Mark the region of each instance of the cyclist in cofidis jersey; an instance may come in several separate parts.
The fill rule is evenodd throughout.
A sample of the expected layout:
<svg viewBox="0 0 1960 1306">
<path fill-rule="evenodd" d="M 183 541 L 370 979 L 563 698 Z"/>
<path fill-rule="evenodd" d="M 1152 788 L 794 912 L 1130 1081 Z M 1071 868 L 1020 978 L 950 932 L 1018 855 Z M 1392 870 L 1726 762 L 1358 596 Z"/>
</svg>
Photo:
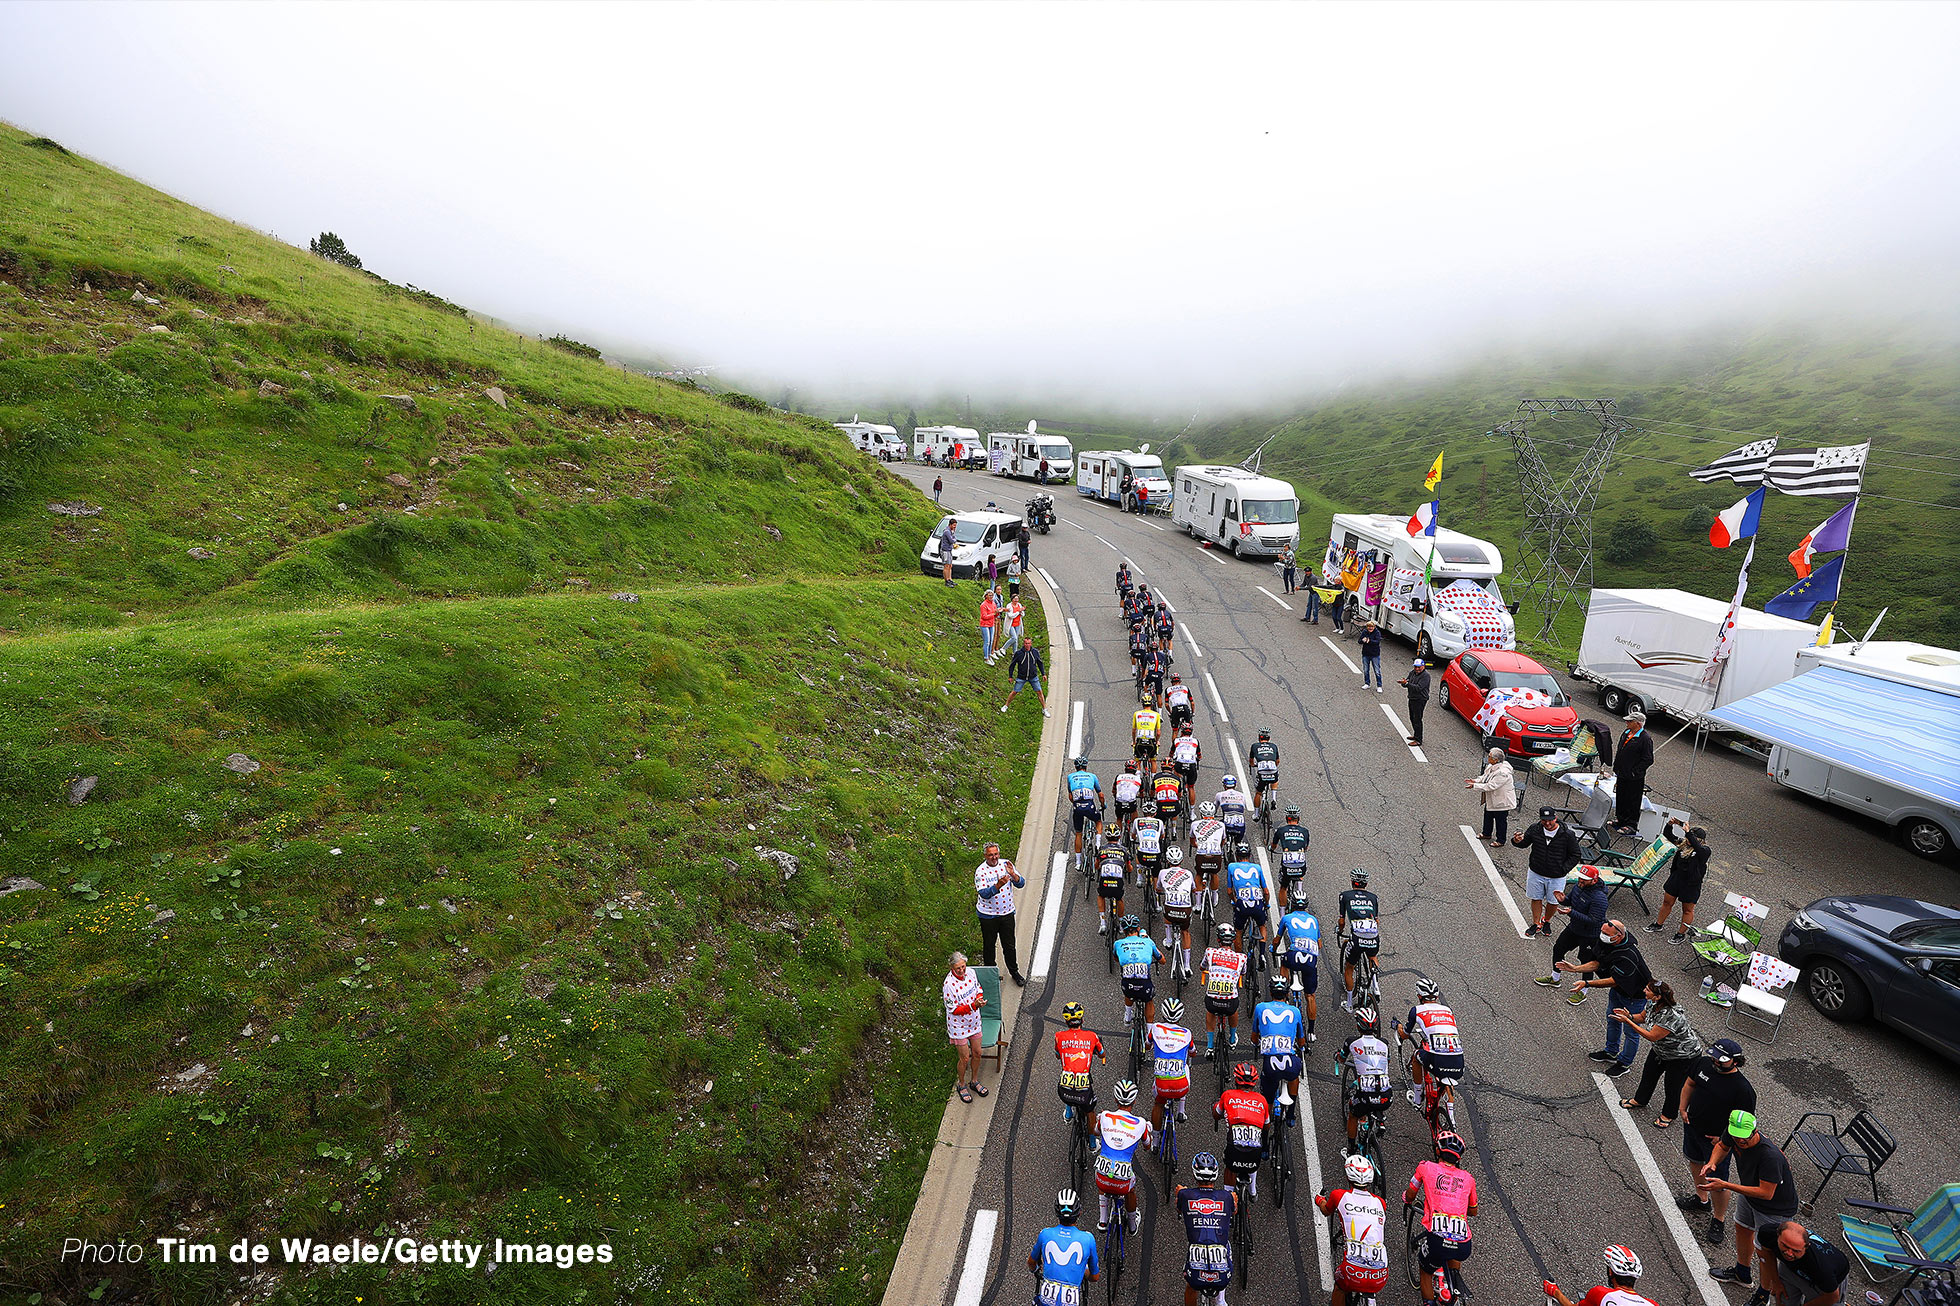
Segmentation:
<svg viewBox="0 0 1960 1306">
<path fill-rule="evenodd" d="M 1375 1008 L 1364 1006 L 1353 1011 L 1357 1034 L 1336 1056 L 1336 1062 L 1352 1068 L 1354 1075 L 1344 1106 L 1346 1133 L 1351 1146 L 1357 1141 L 1359 1123 L 1364 1117 L 1385 1118 L 1392 1099 L 1392 1052 L 1380 1036 L 1380 1019 Z"/>
<path fill-rule="evenodd" d="M 1351 1295 L 1370 1298 L 1384 1289 L 1387 1281 L 1386 1212 L 1383 1201 L 1370 1190 L 1376 1178 L 1374 1166 L 1365 1155 L 1349 1155 L 1344 1162 L 1344 1173 L 1349 1185 L 1314 1197 L 1316 1206 L 1335 1221 L 1335 1283 L 1332 1294 L 1332 1306 L 1345 1306 Z"/>
<path fill-rule="evenodd" d="M 1316 1041 L 1318 961 L 1320 954 L 1320 924 L 1308 907 L 1308 897 L 1303 887 L 1295 886 L 1290 893 L 1287 912 L 1281 919 L 1275 932 L 1279 961 L 1290 990 L 1292 979 L 1297 978 L 1301 987 L 1306 1025 L 1305 1040 L 1308 1045 Z"/>
<path fill-rule="evenodd" d="M 1246 767 L 1248 774 L 1253 778 L 1255 808 L 1261 805 L 1268 789 L 1276 789 L 1279 781 L 1280 755 L 1276 745 L 1271 742 L 1270 731 L 1262 728 L 1258 733 L 1258 739 L 1248 752 Z"/>
<path fill-rule="evenodd" d="M 1148 936 L 1143 922 L 1133 914 L 1121 917 L 1122 935 L 1113 942 L 1115 963 L 1124 1000 L 1124 1024 L 1126 1028 L 1131 1024 L 1136 1006 L 1141 1005 L 1143 1019 L 1147 1025 L 1154 1020 L 1154 968 L 1161 956 L 1160 950 Z"/>
<path fill-rule="evenodd" d="M 1205 992 L 1207 1051 L 1211 1052 L 1216 1044 L 1216 1033 L 1221 1022 L 1229 1027 L 1231 1047 L 1236 1048 L 1238 1007 L 1246 968 L 1246 955 L 1234 948 L 1236 932 L 1232 926 L 1221 922 L 1217 928 L 1218 946 L 1207 949 L 1202 960 L 1201 978 Z"/>
<path fill-rule="evenodd" d="M 1286 811 L 1284 824 L 1274 827 L 1269 837 L 1268 851 L 1277 854 L 1281 880 L 1280 892 L 1287 894 L 1303 881 L 1306 871 L 1310 841 L 1309 831 L 1301 822 L 1298 806 L 1289 806 Z"/>
<path fill-rule="evenodd" d="M 1194 877 L 1182 864 L 1182 849 L 1172 845 L 1164 854 L 1165 863 L 1157 878 L 1158 897 L 1163 910 L 1165 931 L 1163 946 L 1167 954 L 1175 946 L 1178 967 L 1188 976 L 1190 964 L 1190 922 L 1194 911 L 1197 888 Z"/>
<path fill-rule="evenodd" d="M 1099 934 L 1109 934 L 1111 916 L 1120 918 L 1124 913 L 1124 898 L 1131 867 L 1130 856 L 1121 839 L 1121 829 L 1113 822 L 1104 827 L 1102 844 L 1096 852 L 1096 877 L 1099 902 Z"/>
<path fill-rule="evenodd" d="M 1100 821 L 1105 807 L 1104 797 L 1099 779 L 1088 767 L 1087 758 L 1077 757 L 1074 761 L 1074 768 L 1064 779 L 1071 806 L 1071 825 L 1073 836 L 1073 851 L 1078 860 L 1083 850 L 1083 836 L 1085 831 L 1093 832 Z"/>
<path fill-rule="evenodd" d="M 1245 941 L 1245 951 L 1250 952 L 1255 938 L 1261 947 L 1267 946 L 1267 932 L 1270 918 L 1264 870 L 1252 859 L 1252 848 L 1242 839 L 1234 849 L 1235 858 L 1227 867 L 1227 885 L 1233 900 L 1233 924 Z"/>
<path fill-rule="evenodd" d="M 1076 1227 L 1079 1200 L 1073 1188 L 1058 1191 L 1054 1205 L 1059 1224 L 1042 1230 L 1035 1238 L 1027 1264 L 1039 1281 L 1032 1306 L 1083 1306 L 1083 1283 L 1099 1280 L 1100 1271 L 1096 1240 L 1093 1235 Z"/>
<path fill-rule="evenodd" d="M 1423 1086 L 1432 1075 L 1442 1082 L 1455 1082 L 1463 1077 L 1465 1066 L 1462 1040 L 1452 1010 L 1443 1002 L 1440 987 L 1426 977 L 1417 980 L 1416 999 L 1406 1023 L 1395 1026 L 1400 1040 L 1416 1045 L 1409 1067 L 1412 1085 L 1408 1097 L 1411 1105 L 1421 1109 Z"/>
<path fill-rule="evenodd" d="M 1224 823 L 1229 841 L 1236 842 L 1244 838 L 1248 811 L 1246 794 L 1239 788 L 1237 777 L 1233 775 L 1225 775 L 1220 781 L 1222 789 L 1213 797 L 1221 819 Z"/>
<path fill-rule="evenodd" d="M 1299 1080 L 1302 1064 L 1300 1052 L 1301 1015 L 1288 999 L 1289 983 L 1284 975 L 1276 973 L 1269 978 L 1270 998 L 1255 1005 L 1253 1022 L 1260 1062 L 1259 1091 L 1271 1103 L 1279 1103 L 1278 1089 L 1283 1083 L 1293 1104 L 1299 1102 Z"/>
<path fill-rule="evenodd" d="M 1170 996 L 1157 1005 L 1159 1020 L 1147 1028 L 1146 1052 L 1153 1070 L 1155 1094 L 1151 1115 L 1152 1129 L 1161 1129 L 1167 1109 L 1174 1103 L 1177 1120 L 1186 1119 L 1185 1102 L 1190 1090 L 1189 1060 L 1194 1038 L 1183 1024 L 1185 1013 L 1183 1002 Z"/>
<path fill-rule="evenodd" d="M 1085 1013 L 1081 1003 L 1071 1001 L 1063 1006 L 1062 1015 L 1065 1028 L 1055 1033 L 1055 1047 L 1062 1067 L 1057 1091 L 1064 1104 L 1063 1119 L 1073 1123 L 1075 1109 L 1092 1110 L 1097 1101 L 1091 1078 L 1092 1060 L 1099 1058 L 1106 1067 L 1107 1059 L 1098 1033 L 1084 1028 Z"/>
<path fill-rule="evenodd" d="M 1125 764 L 1122 772 L 1115 777 L 1112 788 L 1117 820 L 1120 826 L 1119 835 L 1127 831 L 1130 820 L 1136 815 L 1143 786 L 1143 780 L 1137 760 L 1128 760 Z"/>
<path fill-rule="evenodd" d="M 1164 694 L 1164 705 L 1172 727 L 1180 731 L 1193 720 L 1194 700 L 1190 687 L 1183 683 L 1181 675 L 1173 672 Z"/>
<path fill-rule="evenodd" d="M 1220 1184 L 1220 1166 L 1217 1157 L 1209 1152 L 1201 1152 L 1191 1160 L 1195 1186 L 1176 1184 L 1172 1191 L 1172 1201 L 1183 1222 L 1187 1243 L 1184 1306 L 1197 1306 L 1199 1291 L 1212 1292 L 1220 1306 L 1225 1306 L 1225 1289 L 1233 1275 L 1231 1235 L 1239 1198 L 1232 1187 Z"/>
<path fill-rule="evenodd" d="M 1404 1193 L 1404 1206 L 1411 1204 L 1420 1192 L 1422 1203 L 1421 1221 L 1424 1232 L 1418 1258 L 1422 1271 L 1422 1296 L 1425 1301 L 1435 1300 L 1434 1271 L 1447 1265 L 1452 1271 L 1460 1271 L 1462 1261 L 1469 1258 L 1472 1248 L 1471 1218 L 1478 1212 L 1475 1178 L 1459 1167 L 1465 1148 L 1462 1138 L 1453 1132 L 1443 1132 L 1434 1139 L 1435 1160 L 1420 1163 Z"/>
<path fill-rule="evenodd" d="M 1342 943 L 1341 960 L 1344 990 L 1348 993 L 1343 1006 L 1352 1011 L 1355 1004 L 1355 969 L 1361 955 L 1376 956 L 1379 951 L 1379 899 L 1368 887 L 1370 877 L 1367 871 L 1356 867 L 1351 872 L 1351 888 L 1340 895 L 1337 904 L 1337 937 Z"/>
<path fill-rule="evenodd" d="M 1656 1306 L 1652 1300 L 1633 1290 L 1644 1269 L 1640 1257 L 1625 1245 L 1610 1245 L 1604 1249 L 1604 1258 L 1607 1268 L 1607 1284 L 1594 1286 L 1576 1303 L 1562 1292 L 1554 1281 L 1542 1281 L 1547 1297 L 1558 1306 Z"/>
<path fill-rule="evenodd" d="M 1151 1124 L 1128 1109 L 1135 1103 L 1139 1091 L 1135 1082 L 1125 1079 L 1117 1082 L 1111 1091 L 1118 1108 L 1097 1115 L 1093 1132 L 1097 1141 L 1097 1155 L 1094 1168 L 1099 1198 L 1098 1230 L 1107 1230 L 1113 1207 L 1120 1201 L 1128 1216 L 1130 1234 L 1136 1234 L 1140 1225 L 1134 1155 L 1139 1145 L 1147 1146 L 1151 1133 Z"/>
<path fill-rule="evenodd" d="M 1193 852 L 1194 874 L 1200 888 L 1210 895 L 1207 900 L 1215 904 L 1218 876 L 1223 870 L 1228 832 L 1215 803 L 1206 801 L 1199 804 L 1190 831 L 1190 840 Z"/>
<path fill-rule="evenodd" d="M 1251 1199 L 1257 1199 L 1257 1173 L 1265 1154 L 1265 1131 L 1272 1114 L 1268 1101 L 1258 1090 L 1259 1070 L 1249 1062 L 1239 1062 L 1234 1067 L 1233 1086 L 1226 1090 L 1214 1107 L 1214 1117 L 1225 1122 L 1228 1132 L 1228 1141 L 1225 1158 L 1228 1170 Z"/>
</svg>

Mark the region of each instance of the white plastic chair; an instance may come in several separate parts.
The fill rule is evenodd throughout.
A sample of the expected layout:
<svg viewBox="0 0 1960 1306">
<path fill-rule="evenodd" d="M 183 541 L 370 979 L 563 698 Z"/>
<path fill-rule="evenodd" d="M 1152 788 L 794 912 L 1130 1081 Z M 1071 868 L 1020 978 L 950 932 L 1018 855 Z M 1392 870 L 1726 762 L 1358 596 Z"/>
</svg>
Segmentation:
<svg viewBox="0 0 1960 1306">
<path fill-rule="evenodd" d="M 1799 975 L 1797 968 L 1770 954 L 1755 951 L 1750 958 L 1745 982 L 1739 987 L 1728 1015 L 1727 1026 L 1732 1031 L 1743 1032 L 1735 1022 L 1738 1014 L 1745 1015 L 1755 1022 L 1769 1027 L 1769 1043 L 1773 1045 L 1789 999 L 1777 994 L 1777 990 L 1788 987 Z"/>
</svg>

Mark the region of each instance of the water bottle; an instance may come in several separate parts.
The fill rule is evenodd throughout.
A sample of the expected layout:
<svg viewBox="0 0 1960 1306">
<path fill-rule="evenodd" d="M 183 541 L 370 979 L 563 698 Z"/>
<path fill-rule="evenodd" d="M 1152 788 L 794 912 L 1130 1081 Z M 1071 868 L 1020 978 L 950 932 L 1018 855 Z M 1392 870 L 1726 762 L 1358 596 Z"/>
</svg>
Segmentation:
<svg viewBox="0 0 1960 1306">
<path fill-rule="evenodd" d="M 1714 975 L 1708 975 L 1703 977 L 1699 989 L 1700 995 L 1704 1000 L 1708 998 L 1714 987 Z"/>
</svg>

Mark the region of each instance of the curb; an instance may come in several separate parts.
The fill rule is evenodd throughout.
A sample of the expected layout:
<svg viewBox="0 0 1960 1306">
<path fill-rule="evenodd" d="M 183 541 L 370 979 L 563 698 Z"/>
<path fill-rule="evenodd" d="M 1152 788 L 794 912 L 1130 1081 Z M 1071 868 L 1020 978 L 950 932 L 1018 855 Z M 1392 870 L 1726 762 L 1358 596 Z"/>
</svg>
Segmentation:
<svg viewBox="0 0 1960 1306">
<path fill-rule="evenodd" d="M 961 1103 L 948 1091 L 948 1103 L 925 1176 L 882 1300 L 883 1306 L 912 1306 L 945 1300 L 961 1253 L 967 1215 L 999 1092 L 969 1104 Z M 1023 577 L 1040 598 L 1050 650 L 1048 689 L 1051 714 L 1044 726 L 1015 864 L 1027 880 L 1023 902 L 1033 904 L 1033 911 L 1017 915 L 1017 939 L 1025 968 L 1030 962 L 1040 922 L 1056 820 L 1056 798 L 1062 775 L 1071 687 L 1070 647 L 1060 603 L 1038 571 L 1030 570 Z M 1014 1033 L 1029 990 L 1011 986 L 1006 989 L 1020 996 L 1012 1004 L 1003 1002 L 1002 1038 L 1007 1044 L 1001 1063 L 1014 1052 Z M 1025 936 L 1018 927 L 1023 919 L 1032 923 Z"/>
</svg>

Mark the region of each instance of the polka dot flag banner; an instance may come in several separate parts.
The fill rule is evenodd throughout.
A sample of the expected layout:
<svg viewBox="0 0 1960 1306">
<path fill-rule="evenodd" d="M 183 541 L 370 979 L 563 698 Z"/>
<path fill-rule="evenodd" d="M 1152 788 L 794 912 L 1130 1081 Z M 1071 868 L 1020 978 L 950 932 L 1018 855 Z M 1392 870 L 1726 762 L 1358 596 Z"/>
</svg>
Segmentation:
<svg viewBox="0 0 1960 1306">
<path fill-rule="evenodd" d="M 1467 580 L 1458 580 L 1436 592 L 1435 601 L 1438 608 L 1445 608 L 1463 617 L 1468 624 L 1467 648 L 1501 650 L 1507 647 L 1503 606 L 1487 590 Z"/>
<path fill-rule="evenodd" d="M 1498 687 L 1487 696 L 1482 707 L 1473 719 L 1473 725 L 1484 734 L 1492 734 L 1506 707 L 1531 708 L 1552 706 L 1552 697 L 1536 690 L 1519 687 Z"/>
<path fill-rule="evenodd" d="M 1756 988 L 1768 991 L 1778 989 L 1794 981 L 1798 975 L 1797 969 L 1779 958 L 1769 954 L 1753 952 L 1747 971 L 1748 984 Z"/>
</svg>

